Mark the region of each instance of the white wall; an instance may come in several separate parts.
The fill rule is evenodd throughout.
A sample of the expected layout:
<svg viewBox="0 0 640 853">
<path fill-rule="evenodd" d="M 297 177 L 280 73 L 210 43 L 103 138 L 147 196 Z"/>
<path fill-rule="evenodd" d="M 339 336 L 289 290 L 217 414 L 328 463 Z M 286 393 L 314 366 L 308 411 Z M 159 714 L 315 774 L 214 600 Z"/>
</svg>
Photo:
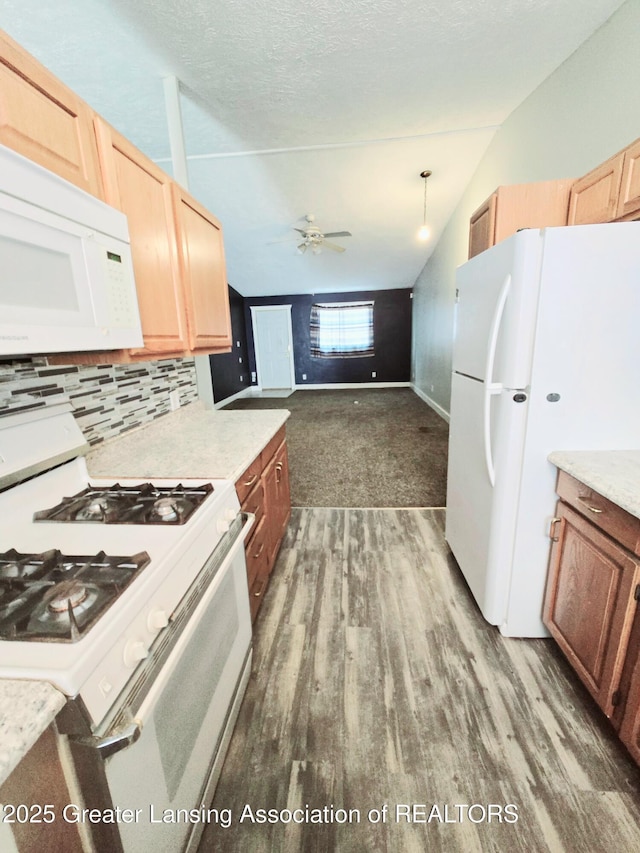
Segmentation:
<svg viewBox="0 0 640 853">
<path fill-rule="evenodd" d="M 414 289 L 412 375 L 419 391 L 445 412 L 449 412 L 452 330 L 456 267 L 466 260 L 468 249 L 468 226 L 470 215 L 498 185 L 580 176 L 640 136 L 640 61 L 638 57 L 637 35 L 640 31 L 640 0 L 629 0 L 615 15 L 532 93 L 508 118 L 495 136 L 445 230 L 434 253 L 418 278 Z"/>
</svg>

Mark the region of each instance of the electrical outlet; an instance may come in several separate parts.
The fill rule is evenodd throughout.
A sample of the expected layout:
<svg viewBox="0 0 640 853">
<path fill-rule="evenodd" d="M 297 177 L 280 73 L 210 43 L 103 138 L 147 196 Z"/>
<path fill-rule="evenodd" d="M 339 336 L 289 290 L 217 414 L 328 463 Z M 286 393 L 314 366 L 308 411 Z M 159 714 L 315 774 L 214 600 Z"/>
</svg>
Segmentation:
<svg viewBox="0 0 640 853">
<path fill-rule="evenodd" d="M 174 411 L 180 408 L 181 403 L 180 402 L 180 393 L 177 389 L 170 392 L 169 396 L 170 408 L 171 411 Z"/>
<path fill-rule="evenodd" d="M 373 377 L 371 378 L 376 378 L 377 374 L 376 371 L 372 371 L 371 376 Z"/>
<path fill-rule="evenodd" d="M 256 382 L 256 372 L 251 372 L 251 380 L 252 382 Z"/>
<path fill-rule="evenodd" d="M 238 361 L 240 362 L 238 363 L 243 363 L 243 361 L 242 357 L 239 357 Z"/>
<path fill-rule="evenodd" d="M 434 385 L 432 384 L 430 384 L 430 392 L 433 393 L 434 391 Z"/>
<path fill-rule="evenodd" d="M 239 348 L 241 345 L 240 341 L 237 341 L 236 346 Z"/>
<path fill-rule="evenodd" d="M 308 374 L 304 373 L 302 375 L 302 380 L 305 381 L 306 381 L 307 377 L 307 375 Z"/>
<path fill-rule="evenodd" d="M 244 382 L 244 378 L 243 375 L 240 375 L 239 380 L 242 384 Z"/>
</svg>

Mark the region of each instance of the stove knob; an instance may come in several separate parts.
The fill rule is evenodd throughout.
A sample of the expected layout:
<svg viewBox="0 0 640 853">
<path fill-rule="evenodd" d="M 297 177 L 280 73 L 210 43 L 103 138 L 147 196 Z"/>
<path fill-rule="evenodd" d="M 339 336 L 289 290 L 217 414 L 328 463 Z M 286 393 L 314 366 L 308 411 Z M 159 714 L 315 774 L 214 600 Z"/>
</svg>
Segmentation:
<svg viewBox="0 0 640 853">
<path fill-rule="evenodd" d="M 165 610 L 157 609 L 150 612 L 147 619 L 147 626 L 150 632 L 154 633 L 166 628 L 169 622 L 168 616 Z"/>
<path fill-rule="evenodd" d="M 230 526 L 229 521 L 223 518 L 218 518 L 216 521 L 216 528 L 218 533 L 223 534 L 228 531 Z"/>
<path fill-rule="evenodd" d="M 129 668 L 135 667 L 139 662 L 145 659 L 148 655 L 148 650 L 144 643 L 140 640 L 131 640 L 126 643 L 123 655 L 124 664 Z"/>
</svg>

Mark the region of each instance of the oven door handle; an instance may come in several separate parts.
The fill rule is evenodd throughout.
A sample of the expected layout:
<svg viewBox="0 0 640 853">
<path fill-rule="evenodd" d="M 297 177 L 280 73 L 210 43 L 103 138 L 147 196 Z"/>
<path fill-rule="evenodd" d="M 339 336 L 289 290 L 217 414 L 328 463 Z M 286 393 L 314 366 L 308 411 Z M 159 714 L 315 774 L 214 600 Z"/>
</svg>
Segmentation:
<svg viewBox="0 0 640 853">
<path fill-rule="evenodd" d="M 130 746 L 138 740 L 142 732 L 142 726 L 140 722 L 136 720 L 131 723 L 102 737 L 94 736 L 83 736 L 71 735 L 70 739 L 83 746 L 88 746 L 97 751 L 103 760 L 120 751 Z"/>
</svg>

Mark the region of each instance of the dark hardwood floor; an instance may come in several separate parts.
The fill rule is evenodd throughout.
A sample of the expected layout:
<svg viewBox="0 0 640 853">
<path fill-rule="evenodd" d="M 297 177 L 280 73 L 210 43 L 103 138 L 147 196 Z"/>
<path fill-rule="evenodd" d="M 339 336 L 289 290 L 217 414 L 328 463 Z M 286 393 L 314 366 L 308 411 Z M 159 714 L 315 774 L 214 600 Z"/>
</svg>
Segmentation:
<svg viewBox="0 0 640 853">
<path fill-rule="evenodd" d="M 292 520 L 255 628 L 253 673 L 212 806 L 232 810 L 229 828 L 208 824 L 199 853 L 373 851 L 417 851 L 593 853 L 640 850 L 640 773 L 550 640 L 507 640 L 483 621 L 443 540 L 443 510 L 293 509 Z M 307 807 L 325 812 L 309 812 L 303 823 L 287 822 L 287 811 L 274 823 L 258 823 L 258 809 L 290 810 Z"/>
</svg>

